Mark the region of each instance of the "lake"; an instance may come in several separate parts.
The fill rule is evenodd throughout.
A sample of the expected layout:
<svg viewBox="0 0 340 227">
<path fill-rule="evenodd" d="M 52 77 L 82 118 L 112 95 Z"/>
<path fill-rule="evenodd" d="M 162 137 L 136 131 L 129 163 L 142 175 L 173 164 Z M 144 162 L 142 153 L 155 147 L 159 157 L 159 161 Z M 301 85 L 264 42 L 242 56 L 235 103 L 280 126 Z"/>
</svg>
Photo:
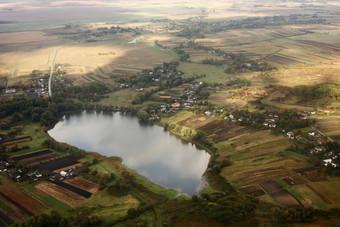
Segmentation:
<svg viewBox="0 0 340 227">
<path fill-rule="evenodd" d="M 198 193 L 199 188 L 203 185 L 202 177 L 207 167 L 210 156 L 205 150 L 198 149 L 194 144 L 182 140 L 166 131 L 161 127 L 154 125 L 146 125 L 140 124 L 137 118 L 133 116 L 125 115 L 121 113 L 106 114 L 96 113 L 84 113 L 77 115 L 73 115 L 58 122 L 53 129 L 48 132 L 51 137 L 60 142 L 64 142 L 84 150 L 96 152 L 108 157 L 113 156 L 118 156 L 123 158 L 123 164 L 136 171 L 150 180 L 164 187 L 178 190 L 179 193 L 186 194 L 190 196 Z"/>
</svg>

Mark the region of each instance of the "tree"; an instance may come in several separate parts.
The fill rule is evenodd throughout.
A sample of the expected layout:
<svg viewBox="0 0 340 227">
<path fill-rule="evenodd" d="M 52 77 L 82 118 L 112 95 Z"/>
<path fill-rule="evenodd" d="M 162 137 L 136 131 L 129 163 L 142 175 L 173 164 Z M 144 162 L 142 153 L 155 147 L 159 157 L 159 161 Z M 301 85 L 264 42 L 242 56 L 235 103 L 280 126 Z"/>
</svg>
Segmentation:
<svg viewBox="0 0 340 227">
<path fill-rule="evenodd" d="M 139 121 L 143 122 L 147 122 L 149 119 L 149 115 L 145 110 L 141 109 L 140 109 L 137 114 Z"/>
<path fill-rule="evenodd" d="M 46 110 L 46 112 L 45 110 L 41 116 L 40 121 L 40 122 L 42 126 L 46 126 L 48 128 L 52 128 L 57 121 L 57 119 L 54 115 L 52 111 L 48 110 Z"/>
<path fill-rule="evenodd" d="M 12 117 L 11 119 L 11 123 L 15 123 L 21 121 L 22 119 L 21 115 L 17 112 L 15 112 Z"/>
<path fill-rule="evenodd" d="M 39 122 L 40 121 L 40 117 L 39 114 L 35 113 L 33 113 L 32 117 L 32 121 L 35 122 Z"/>
</svg>

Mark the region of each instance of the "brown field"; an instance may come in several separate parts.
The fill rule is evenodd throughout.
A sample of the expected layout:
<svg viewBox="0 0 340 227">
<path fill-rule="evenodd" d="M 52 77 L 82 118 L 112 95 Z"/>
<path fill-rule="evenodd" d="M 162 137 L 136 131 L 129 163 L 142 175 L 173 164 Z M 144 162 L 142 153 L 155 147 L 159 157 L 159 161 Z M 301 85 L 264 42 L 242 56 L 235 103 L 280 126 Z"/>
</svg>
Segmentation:
<svg viewBox="0 0 340 227">
<path fill-rule="evenodd" d="M 301 206 L 299 202 L 287 191 L 284 189 L 274 192 L 270 195 L 274 200 L 280 204 L 287 206 Z"/>
<path fill-rule="evenodd" d="M 266 138 L 262 140 L 256 141 L 246 144 L 239 146 L 235 149 L 238 151 L 243 150 L 249 148 L 263 144 L 275 141 L 281 140 L 285 137 L 281 136 L 271 135 Z"/>
<path fill-rule="evenodd" d="M 242 170 L 238 169 L 230 170 L 228 172 L 226 168 L 224 174 L 229 179 L 247 184 L 259 182 L 261 182 L 261 180 L 265 180 L 272 177 L 285 176 L 289 175 L 290 173 L 289 171 L 281 166 L 277 167 L 272 167 L 268 168 L 258 169 L 255 170 L 251 168 L 248 170 L 248 168 L 243 168 Z"/>
<path fill-rule="evenodd" d="M 336 135 L 334 136 L 330 136 L 331 139 L 335 141 L 340 142 L 340 135 Z"/>
<path fill-rule="evenodd" d="M 34 186 L 49 195 L 68 205 L 73 208 L 74 207 L 75 207 L 85 200 L 87 199 L 75 193 L 49 182 L 44 182 Z"/>
<path fill-rule="evenodd" d="M 30 217 L 28 214 L 27 214 L 22 210 L 16 206 L 10 201 L 5 198 L 1 196 L 0 197 L 0 203 L 4 204 L 7 206 L 8 210 L 3 210 L 3 213 L 9 218 L 15 222 L 20 222 Z M 1 212 L 1 208 L 0 210 Z"/>
<path fill-rule="evenodd" d="M 282 189 L 282 186 L 277 183 L 276 181 L 272 180 L 266 180 L 268 181 L 261 182 L 260 185 L 268 194 L 272 194 L 274 192 Z"/>
<path fill-rule="evenodd" d="M 46 33 L 39 31 L 26 31 L 24 32 L 18 32 L 4 33 L 0 33 L 0 45 L 9 44 L 15 44 L 24 43 L 37 42 L 49 40 L 58 38 L 56 37 L 46 35 Z"/>
<path fill-rule="evenodd" d="M 217 120 L 216 118 L 208 118 L 197 116 L 195 116 L 184 120 L 180 122 L 178 122 L 179 125 L 187 127 L 192 129 L 196 129 L 201 128 L 208 124 Z"/>
<path fill-rule="evenodd" d="M 262 188 L 257 185 L 251 185 L 247 186 L 240 188 L 241 191 L 245 193 L 249 194 L 253 196 L 260 196 L 265 194 L 265 193 Z"/>
<path fill-rule="evenodd" d="M 298 185 L 302 184 L 306 184 L 308 181 L 301 176 L 299 175 L 291 175 L 288 177 L 282 178 L 283 181 L 290 186 Z"/>
<path fill-rule="evenodd" d="M 317 125 L 321 132 L 325 133 L 326 134 L 330 134 L 330 135 L 335 137 L 335 139 L 336 139 L 338 135 L 331 135 L 334 134 L 340 133 L 340 117 L 336 116 L 337 117 L 327 116 L 329 117 L 321 118 L 317 119 Z"/>
<path fill-rule="evenodd" d="M 28 75 L 35 69 L 47 71 L 54 57 L 56 50 L 59 50 L 54 64 L 70 64 L 66 68 L 68 75 L 75 80 L 81 80 L 84 84 L 89 78 L 81 78 L 87 74 L 97 77 L 105 76 L 115 70 L 122 70 L 128 72 L 134 72 L 159 65 L 172 59 L 173 53 L 168 50 L 161 50 L 152 46 L 148 46 L 145 42 L 141 41 L 134 44 L 124 44 L 125 39 L 111 40 L 104 40 L 92 43 L 77 43 L 71 44 L 72 41 L 58 39 L 52 40 L 41 41 L 33 44 L 27 45 L 23 43 L 12 46 L 8 45 L 1 48 L 0 55 L 0 60 L 2 63 L 0 70 L 0 74 L 8 76 L 10 84 L 16 83 L 22 80 L 26 80 L 29 78 L 22 77 Z M 128 40 L 133 39 L 131 36 Z"/>
<path fill-rule="evenodd" d="M 284 65 L 291 65 L 298 64 L 302 64 L 304 63 L 296 60 L 281 56 L 277 55 L 272 55 L 272 56 L 265 58 L 265 60 L 273 63 Z"/>
<path fill-rule="evenodd" d="M 27 165 L 36 164 L 42 161 L 50 160 L 56 157 L 57 157 L 57 155 L 52 153 L 53 154 L 48 154 L 42 155 L 35 157 L 30 158 L 21 160 L 19 161 L 18 162 L 24 165 Z"/>
<path fill-rule="evenodd" d="M 340 194 L 338 193 L 339 187 L 339 182 L 340 184 L 339 178 L 334 178 L 336 179 L 332 179 L 329 181 L 316 182 L 312 182 L 308 184 L 310 189 L 313 189 L 314 192 L 327 203 L 328 203 L 333 207 L 339 207 L 340 198 Z"/>
<path fill-rule="evenodd" d="M 314 182 L 325 181 L 327 180 L 327 178 L 319 173 L 317 170 L 311 170 L 309 171 L 303 172 L 302 175 L 307 179 L 310 181 Z"/>
<path fill-rule="evenodd" d="M 53 172 L 58 173 L 60 173 L 62 171 L 66 171 L 72 168 L 77 168 L 82 165 L 79 163 L 76 164 L 64 167 L 59 169 L 53 170 Z"/>
<path fill-rule="evenodd" d="M 98 190 L 98 184 L 92 182 L 80 177 L 76 177 L 72 179 L 65 180 L 65 183 L 69 184 L 84 190 L 89 192 L 92 193 L 96 193 Z"/>
<path fill-rule="evenodd" d="M 32 199 L 29 199 L 30 196 L 27 196 L 26 193 L 20 193 L 21 195 L 19 196 L 8 188 L 0 188 L 0 192 L 2 193 L 14 201 L 19 204 L 33 214 L 37 215 L 39 213 L 39 209 L 35 206 L 33 204 L 35 203 L 32 203 Z M 36 201 L 35 204 L 37 203 Z"/>
</svg>

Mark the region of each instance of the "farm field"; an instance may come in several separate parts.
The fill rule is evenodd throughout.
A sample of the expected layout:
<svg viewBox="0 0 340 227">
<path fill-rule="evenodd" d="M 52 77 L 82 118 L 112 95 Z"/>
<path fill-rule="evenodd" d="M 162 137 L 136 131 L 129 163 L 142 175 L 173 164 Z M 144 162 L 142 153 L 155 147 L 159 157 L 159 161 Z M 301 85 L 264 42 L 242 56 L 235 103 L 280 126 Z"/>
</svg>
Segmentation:
<svg viewBox="0 0 340 227">
<path fill-rule="evenodd" d="M 46 221 L 55 209 L 69 225 L 96 226 L 261 226 L 333 226 L 339 224 L 340 198 L 338 191 L 340 180 L 338 144 L 332 142 L 340 142 L 340 104 L 339 100 L 340 70 L 340 4 L 337 0 L 315 1 L 244 1 L 230 0 L 203 1 L 173 0 L 166 3 L 154 0 L 136 1 L 25 1 L 20 0 L 12 2 L 0 2 L 0 103 L 6 107 L 0 109 L 0 227 L 31 220 L 35 222 Z M 54 140 L 48 133 L 61 118 L 85 111 L 105 114 L 117 111 L 135 115 L 143 122 L 158 125 L 200 149 L 205 149 L 211 158 L 192 196 L 182 194 L 175 188 L 165 188 L 150 181 L 140 173 L 125 166 L 123 158 L 102 156 L 95 150 L 109 138 L 103 138 L 90 153 Z M 49 72 L 55 56 L 52 84 L 53 97 L 46 96 Z M 152 168 L 158 174 L 159 165 L 145 163 L 145 168 Z M 179 164 L 186 153 L 175 157 L 173 164 Z M 151 151 L 157 151 L 159 140 L 155 137 Z M 182 176 L 191 175 L 190 171 L 184 171 Z"/>
<path fill-rule="evenodd" d="M 320 130 L 321 131 L 332 139 L 336 141 L 340 141 L 340 117 L 336 116 L 332 117 L 333 116 L 331 116 L 324 118 L 324 117 L 317 119 L 317 123 L 318 127 Z"/>
<path fill-rule="evenodd" d="M 233 165 L 222 168 L 220 175 L 242 191 L 248 194 L 255 196 L 264 201 L 271 197 L 271 202 L 275 202 L 282 205 L 312 207 L 320 209 L 325 209 L 333 205 L 328 198 L 324 190 L 330 190 L 337 181 L 324 176 L 317 171 L 310 167 L 307 161 L 308 157 L 288 152 L 285 149 L 289 147 L 291 142 L 283 136 L 271 134 L 270 131 L 255 131 L 243 130 L 241 127 L 217 118 L 209 118 L 192 115 L 188 115 L 184 112 L 175 115 L 171 118 L 178 120 L 163 119 L 163 121 L 171 122 L 192 129 L 204 131 L 208 137 L 215 142 L 220 154 L 220 159 L 229 158 Z M 324 187 L 319 185 L 328 185 Z"/>
<path fill-rule="evenodd" d="M 197 81 L 200 81 L 210 83 L 223 83 L 227 81 L 231 76 L 224 73 L 224 67 L 222 66 L 216 66 L 198 63 L 189 63 L 183 62 L 179 65 L 178 69 L 184 73 L 183 77 L 190 77 L 196 75 L 201 75 L 205 74 L 206 76 L 207 77 L 197 79 Z"/>
<path fill-rule="evenodd" d="M 86 198 L 79 195 L 75 193 L 57 185 L 50 182 L 44 182 L 34 186 L 38 189 L 49 195 L 66 204 L 70 206 L 70 207 L 74 207 L 78 205 L 82 202 L 86 200 Z"/>
<path fill-rule="evenodd" d="M 108 98 L 105 98 L 100 101 L 100 103 L 104 105 L 121 106 L 130 106 L 132 101 L 137 93 L 135 90 L 125 89 L 123 90 L 121 90 L 111 93 L 108 94 Z"/>
<path fill-rule="evenodd" d="M 76 177 L 72 179 L 65 180 L 65 183 L 69 184 L 91 193 L 96 193 L 98 190 L 98 185 L 90 181 L 80 177 Z"/>
<path fill-rule="evenodd" d="M 40 33 L 36 34 L 28 35 L 27 40 L 23 37 L 17 41 L 10 36 L 6 39 L 8 43 L 3 43 L 0 53 L 0 59 L 2 63 L 0 70 L 0 75 L 8 75 L 9 79 L 9 85 L 24 83 L 28 78 L 27 76 L 34 70 L 41 70 L 47 72 L 57 50 L 58 52 L 56 58 L 55 64 L 68 64 L 66 71 L 69 77 L 77 83 L 86 83 L 92 80 L 102 80 L 103 77 L 106 78 L 108 73 L 131 73 L 139 71 L 146 68 L 151 68 L 164 62 L 170 61 L 174 54 L 169 50 L 161 50 L 155 47 L 147 45 L 143 40 L 139 41 L 135 44 L 128 44 L 124 43 L 133 38 L 133 36 L 102 40 L 92 43 L 74 43 L 70 40 L 61 40 L 50 34 L 49 36 Z M 48 38 L 44 40 L 39 39 L 35 42 L 31 44 L 31 36 L 39 36 Z M 28 41 L 31 45 L 26 45 Z"/>
</svg>

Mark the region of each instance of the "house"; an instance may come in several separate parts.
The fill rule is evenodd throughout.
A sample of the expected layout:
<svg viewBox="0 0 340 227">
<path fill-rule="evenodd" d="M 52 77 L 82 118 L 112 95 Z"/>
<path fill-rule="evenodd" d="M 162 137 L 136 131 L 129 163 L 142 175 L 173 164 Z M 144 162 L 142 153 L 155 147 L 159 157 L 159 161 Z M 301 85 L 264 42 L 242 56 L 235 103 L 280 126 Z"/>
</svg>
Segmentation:
<svg viewBox="0 0 340 227">
<path fill-rule="evenodd" d="M 160 99 L 172 99 L 173 97 L 172 96 L 168 96 L 162 95 L 164 96 L 159 96 Z"/>
<path fill-rule="evenodd" d="M 271 128 L 275 128 L 276 126 L 277 125 L 273 123 L 268 126 Z"/>
<path fill-rule="evenodd" d="M 60 176 L 65 177 L 69 174 L 68 173 L 64 171 L 61 171 L 60 174 Z"/>
<path fill-rule="evenodd" d="M 311 136 L 315 136 L 316 134 L 316 132 L 309 132 L 308 135 Z"/>
<path fill-rule="evenodd" d="M 328 166 L 330 163 L 333 167 L 337 167 L 338 165 L 334 163 L 331 162 L 334 160 L 330 159 L 325 159 L 322 161 L 325 166 Z"/>
<path fill-rule="evenodd" d="M 12 88 L 14 89 L 7 89 L 5 90 L 5 94 L 12 94 L 16 93 L 16 89 Z"/>
<path fill-rule="evenodd" d="M 170 105 L 174 108 L 180 107 L 180 103 L 176 102 Z"/>
<path fill-rule="evenodd" d="M 289 139 L 294 139 L 294 133 L 291 131 L 286 134 L 287 135 Z"/>
<path fill-rule="evenodd" d="M 317 146 L 315 148 L 316 151 L 321 152 L 323 149 Z"/>
<path fill-rule="evenodd" d="M 38 178 L 42 177 L 42 174 L 38 172 L 34 172 L 34 175 Z"/>
<path fill-rule="evenodd" d="M 210 116 L 211 114 L 211 112 L 209 111 L 205 111 L 205 115 Z"/>
<path fill-rule="evenodd" d="M 318 154 L 318 151 L 314 150 L 316 149 L 311 149 L 310 152 L 310 154 Z"/>
</svg>

